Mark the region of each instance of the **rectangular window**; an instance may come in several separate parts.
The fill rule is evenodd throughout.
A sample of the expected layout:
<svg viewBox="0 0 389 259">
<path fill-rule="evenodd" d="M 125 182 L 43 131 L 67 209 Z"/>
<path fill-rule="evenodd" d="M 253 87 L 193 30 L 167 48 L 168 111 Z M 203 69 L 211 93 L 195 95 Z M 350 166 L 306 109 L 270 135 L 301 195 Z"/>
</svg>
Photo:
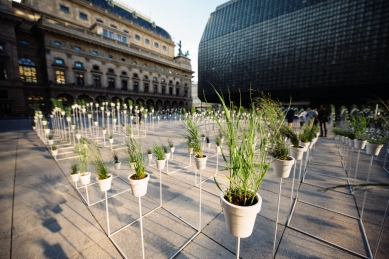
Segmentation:
<svg viewBox="0 0 389 259">
<path fill-rule="evenodd" d="M 105 29 L 103 29 L 103 35 L 104 37 L 108 37 L 108 31 Z"/>
<path fill-rule="evenodd" d="M 0 45 L 0 53 L 4 52 L 3 51 L 3 47 L 4 46 Z"/>
<path fill-rule="evenodd" d="M 135 39 L 138 40 L 140 40 L 140 36 L 139 35 L 135 35 Z"/>
<path fill-rule="evenodd" d="M 134 82 L 133 86 L 134 92 L 138 92 L 139 91 L 139 87 L 138 82 Z"/>
<path fill-rule="evenodd" d="M 85 20 L 89 19 L 88 18 L 87 15 L 83 13 L 79 13 L 79 15 L 80 19 Z"/>
<path fill-rule="evenodd" d="M 121 35 L 117 34 L 117 41 L 121 42 Z"/>
<path fill-rule="evenodd" d="M 108 88 L 110 88 L 114 89 L 115 87 L 115 79 L 113 78 L 108 78 Z"/>
<path fill-rule="evenodd" d="M 163 46 L 162 48 L 165 52 L 167 50 L 166 46 Z"/>
<path fill-rule="evenodd" d="M 149 84 L 145 83 L 144 86 L 144 92 L 147 93 L 149 92 Z"/>
<path fill-rule="evenodd" d="M 149 39 L 145 39 L 145 43 L 148 44 L 150 44 L 150 40 Z"/>
<path fill-rule="evenodd" d="M 157 88 L 158 90 L 157 85 L 153 85 L 153 92 L 156 93 L 157 93 Z"/>
<path fill-rule="evenodd" d="M 56 83 L 59 84 L 65 84 L 66 80 L 65 82 L 65 75 L 64 71 L 56 70 Z"/>
<path fill-rule="evenodd" d="M 155 42 L 154 45 L 154 46 L 158 48 L 159 46 L 159 44 Z"/>
<path fill-rule="evenodd" d="M 127 43 L 127 40 L 125 36 L 122 36 L 122 41 L 123 43 Z"/>
<path fill-rule="evenodd" d="M 93 76 L 93 86 L 97 88 L 101 87 L 100 80 L 100 76 Z"/>
<path fill-rule="evenodd" d="M 84 86 L 84 75 L 80 73 L 76 73 L 76 85 L 80 86 Z"/>
<path fill-rule="evenodd" d="M 122 90 L 127 90 L 127 80 L 122 80 L 122 84 L 121 87 L 122 85 Z"/>
<path fill-rule="evenodd" d="M 125 30 L 123 30 L 125 34 L 126 33 L 129 34 L 129 31 Z"/>
<path fill-rule="evenodd" d="M 114 33 L 110 31 L 109 32 L 109 38 L 114 39 Z"/>
<path fill-rule="evenodd" d="M 63 65 L 64 63 L 65 62 L 61 59 L 55 59 L 55 64 Z"/>
<path fill-rule="evenodd" d="M 179 96 L 179 88 L 176 88 L 176 95 Z"/>
<path fill-rule="evenodd" d="M 171 86 L 169 89 L 169 94 L 172 95 L 173 95 L 173 88 Z"/>
<path fill-rule="evenodd" d="M 61 5 L 60 6 L 60 10 L 66 13 L 69 13 L 69 8 L 65 6 Z"/>
<path fill-rule="evenodd" d="M 97 18 L 96 21 L 96 22 L 103 23 L 103 20 Z"/>
<path fill-rule="evenodd" d="M 117 26 L 111 24 L 110 26 L 113 28 L 117 29 Z"/>
</svg>

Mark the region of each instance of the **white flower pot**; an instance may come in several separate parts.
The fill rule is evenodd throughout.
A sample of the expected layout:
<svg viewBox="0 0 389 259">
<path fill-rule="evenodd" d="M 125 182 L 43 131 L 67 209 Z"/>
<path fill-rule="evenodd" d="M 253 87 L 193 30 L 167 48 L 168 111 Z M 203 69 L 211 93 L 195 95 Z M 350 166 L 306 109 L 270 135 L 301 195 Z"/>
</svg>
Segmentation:
<svg viewBox="0 0 389 259">
<path fill-rule="evenodd" d="M 354 139 L 350 139 L 349 137 L 348 141 L 348 145 L 351 147 L 355 146 L 354 145 Z"/>
<path fill-rule="evenodd" d="M 174 145 L 173 147 L 170 147 L 171 154 L 172 153 L 174 153 L 175 149 Z"/>
<path fill-rule="evenodd" d="M 306 152 L 307 151 L 309 146 L 310 146 L 311 142 L 302 142 L 300 141 L 299 145 L 303 146 L 304 148 L 304 152 Z"/>
<path fill-rule="evenodd" d="M 317 142 L 318 138 L 319 137 L 316 137 L 312 139 L 312 142 L 311 142 L 309 147 L 311 147 Z"/>
<path fill-rule="evenodd" d="M 117 121 L 116 117 L 114 120 L 113 118 L 113 122 L 115 125 Z"/>
<path fill-rule="evenodd" d="M 202 170 L 206 168 L 207 156 L 203 155 L 205 156 L 203 158 L 199 158 L 195 156 L 194 158 L 196 167 L 198 170 Z"/>
<path fill-rule="evenodd" d="M 50 129 L 44 129 L 45 134 L 48 135 L 50 133 Z"/>
<path fill-rule="evenodd" d="M 75 127 L 75 125 L 71 125 L 72 130 L 75 130 L 76 125 Z"/>
<path fill-rule="evenodd" d="M 51 151 L 53 156 L 57 156 L 58 154 L 58 150 L 53 150 Z"/>
<path fill-rule="evenodd" d="M 53 145 L 53 143 L 54 141 L 49 139 L 48 142 L 49 145 Z"/>
<path fill-rule="evenodd" d="M 106 134 L 106 130 L 102 130 L 104 136 Z"/>
<path fill-rule="evenodd" d="M 101 180 L 97 177 L 96 179 L 98 182 L 99 187 L 102 192 L 107 191 L 111 189 L 111 185 L 112 181 L 113 178 L 111 174 L 109 174 L 109 178 Z"/>
<path fill-rule="evenodd" d="M 32 127 L 35 132 L 36 128 L 36 127 L 34 126 Z"/>
<path fill-rule="evenodd" d="M 89 119 L 93 117 L 91 116 L 93 115 L 89 114 L 87 116 Z"/>
<path fill-rule="evenodd" d="M 91 173 L 89 172 L 85 172 L 84 175 L 80 175 L 80 179 L 82 184 L 85 185 L 89 184 L 90 182 Z"/>
<path fill-rule="evenodd" d="M 75 174 L 72 174 L 70 175 L 72 179 L 73 182 L 78 182 L 80 179 L 80 173 L 79 172 Z"/>
<path fill-rule="evenodd" d="M 296 160 L 299 161 L 303 158 L 303 156 L 305 149 L 303 146 L 298 146 L 300 147 L 296 148 L 292 146 L 291 147 L 290 152 L 292 157 Z"/>
<path fill-rule="evenodd" d="M 113 143 L 114 139 L 112 138 L 110 138 L 109 141 L 111 144 Z"/>
<path fill-rule="evenodd" d="M 275 159 L 275 161 L 273 163 L 273 169 L 276 176 L 282 178 L 288 178 L 290 174 L 291 169 L 294 163 L 294 158 L 289 156 L 288 157 L 292 160 L 283 160 Z"/>
<path fill-rule="evenodd" d="M 170 159 L 171 153 L 169 152 L 167 153 L 165 153 L 165 157 L 168 161 Z"/>
<path fill-rule="evenodd" d="M 218 155 L 221 151 L 221 150 L 220 146 L 216 146 L 216 152 Z"/>
<path fill-rule="evenodd" d="M 238 206 L 230 203 L 224 199 L 224 195 L 222 192 L 220 195 L 220 201 L 223 211 L 227 228 L 228 231 L 234 236 L 242 238 L 245 238 L 251 235 L 253 230 L 257 214 L 261 211 L 262 199 L 258 192 L 256 195 L 258 202 L 251 206 Z"/>
<path fill-rule="evenodd" d="M 367 142 L 366 147 L 366 153 L 373 156 L 379 154 L 381 149 L 384 146 L 381 144 L 374 144 Z"/>
<path fill-rule="evenodd" d="M 114 163 L 114 165 L 115 169 L 119 170 L 121 167 L 121 162 L 117 162 L 119 163 Z"/>
<path fill-rule="evenodd" d="M 367 141 L 366 140 L 362 140 L 354 139 L 354 147 L 357 149 L 364 149 L 366 145 Z"/>
<path fill-rule="evenodd" d="M 69 118 L 68 116 L 66 119 L 67 122 L 70 122 L 71 120 L 70 116 Z"/>
<path fill-rule="evenodd" d="M 163 170 L 165 166 L 166 158 L 163 160 L 156 160 L 156 165 L 158 170 Z"/>
<path fill-rule="evenodd" d="M 42 124 L 43 126 L 47 125 L 47 121 L 42 121 Z"/>
<path fill-rule="evenodd" d="M 129 183 L 131 187 L 131 191 L 134 197 L 141 197 L 145 195 L 147 192 L 148 183 L 151 175 L 147 174 L 147 177 L 144 178 L 139 180 L 133 180 L 132 181 L 131 176 L 128 176 Z"/>
<path fill-rule="evenodd" d="M 210 148 L 211 147 L 211 143 L 207 143 L 207 148 Z"/>
<path fill-rule="evenodd" d="M 193 153 L 193 148 L 188 148 L 188 153 L 191 154 Z"/>
<path fill-rule="evenodd" d="M 151 161 L 152 159 L 152 154 L 147 154 L 148 160 Z"/>
<path fill-rule="evenodd" d="M 94 126 L 97 126 L 98 124 L 97 120 L 95 123 L 94 121 Z"/>
<path fill-rule="evenodd" d="M 81 138 L 81 134 L 76 134 L 76 139 L 80 140 L 79 139 Z"/>
</svg>

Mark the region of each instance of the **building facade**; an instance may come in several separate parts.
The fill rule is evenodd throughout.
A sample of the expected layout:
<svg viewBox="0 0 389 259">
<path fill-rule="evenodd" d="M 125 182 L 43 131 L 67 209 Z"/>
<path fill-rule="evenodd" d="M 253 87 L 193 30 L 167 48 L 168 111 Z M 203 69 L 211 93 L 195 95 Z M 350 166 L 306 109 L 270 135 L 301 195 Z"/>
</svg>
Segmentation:
<svg viewBox="0 0 389 259">
<path fill-rule="evenodd" d="M 240 90 L 243 102 L 250 99 L 249 89 L 271 92 L 272 96 L 286 102 L 292 97 L 292 101 L 308 101 L 312 104 L 353 102 L 362 103 L 377 97 L 389 98 L 389 5 L 389 1 L 385 0 L 231 0 L 220 6 L 211 14 L 203 34 L 199 47 L 199 80 L 198 84 L 199 98 L 204 99 L 202 94 L 204 89 L 208 101 L 215 102 L 217 98 L 211 85 L 225 93 L 230 91 L 233 102 L 238 102 Z"/>
<path fill-rule="evenodd" d="M 76 100 L 83 99 L 89 101 L 105 101 L 118 100 L 126 102 L 131 99 L 134 103 L 141 103 L 146 107 L 161 109 L 180 107 L 191 108 L 191 81 L 193 73 L 189 59 L 185 55 L 174 56 L 174 43 L 169 33 L 144 16 L 118 2 L 102 0 L 24 0 L 20 3 L 4 0 L 0 0 L 0 94 L 1 116 L 9 116 L 28 115 L 31 106 L 38 105 L 44 110 L 50 109 L 50 98 L 57 98 L 66 105 L 70 105 Z"/>
</svg>

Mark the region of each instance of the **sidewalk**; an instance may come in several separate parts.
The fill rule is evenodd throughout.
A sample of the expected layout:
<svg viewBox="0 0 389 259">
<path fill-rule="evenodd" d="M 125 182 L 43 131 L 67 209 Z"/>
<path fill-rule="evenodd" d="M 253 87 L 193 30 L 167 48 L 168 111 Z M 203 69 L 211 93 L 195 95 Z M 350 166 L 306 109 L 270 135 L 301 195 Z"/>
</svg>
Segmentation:
<svg viewBox="0 0 389 259">
<path fill-rule="evenodd" d="M 55 161 L 34 131 L 27 120 L 3 120 L 0 124 L 0 176 L 0 212 L 3 220 L 0 226 L 0 258 L 122 258 L 121 252 L 129 258 L 142 258 L 139 221 L 108 238 L 104 195 L 95 184 L 88 188 L 90 203 L 102 201 L 88 207 L 72 182 L 69 174 L 71 165 L 76 159 Z M 342 160 L 332 135 L 327 138 L 320 138 L 315 147 L 303 182 L 300 186 L 299 195 L 289 226 L 286 224 L 290 214 L 293 168 L 290 178 L 282 180 L 282 191 L 276 249 L 276 258 L 368 258 L 369 254 L 359 221 L 364 191 L 359 189 L 351 196 L 349 188 L 341 188 L 325 192 L 317 191 L 321 188 L 347 183 L 347 174 L 342 165 Z M 169 258 L 197 232 L 194 228 L 199 225 L 199 187 L 199 172 L 195 173 L 193 157 L 190 167 L 167 175 L 149 167 L 151 178 L 147 195 L 142 198 L 142 215 L 152 212 L 143 218 L 145 258 Z M 206 171 L 201 172 L 201 180 L 209 179 L 201 184 L 201 233 L 175 258 L 235 258 L 236 240 L 226 229 L 218 197 L 219 192 L 213 181 L 217 160 L 211 147 Z M 272 254 L 279 184 L 271 169 L 262 184 L 259 192 L 263 199 L 262 209 L 258 215 L 253 234 L 249 237 L 241 240 L 240 258 L 271 258 Z M 139 217 L 138 198 L 133 197 L 125 180 L 130 173 L 128 166 L 123 163 L 123 170 L 115 171 L 111 165 L 110 170 L 124 179 L 114 178 L 112 188 L 108 193 L 108 197 L 115 196 L 108 199 L 110 227 L 110 234 Z M 376 188 L 369 190 L 363 216 L 363 223 L 373 254 L 389 195 L 388 188 Z M 169 162 L 169 173 L 189 165 L 187 149 L 179 135 L 182 130 L 179 122 L 161 124 L 160 128 L 143 139 L 143 147 L 148 147 L 154 142 L 166 141 L 167 136 L 174 141 L 176 148 L 173 160 Z M 382 168 L 382 161 L 373 161 L 370 182 L 389 182 L 389 176 Z M 376 258 L 389 258 L 389 221 L 387 219 Z M 370 157 L 361 150 L 357 179 L 357 184 L 366 180 Z M 354 183 L 356 153 L 354 149 L 349 182 Z M 107 162 L 111 159 L 110 152 L 106 147 L 101 150 Z M 220 170 L 216 177 L 224 187 L 227 183 Z M 162 206 L 160 209 L 160 179 L 163 187 Z M 218 156 L 219 169 L 223 168 L 222 156 Z M 91 182 L 95 181 L 95 175 L 91 167 Z M 80 193 L 85 197 L 85 188 L 80 188 Z M 295 179 L 294 194 L 299 186 Z M 119 159 L 125 163 L 124 155 L 120 154 Z M 299 163 L 295 172 L 298 178 Z M 177 215 L 187 223 L 172 215 Z"/>
</svg>

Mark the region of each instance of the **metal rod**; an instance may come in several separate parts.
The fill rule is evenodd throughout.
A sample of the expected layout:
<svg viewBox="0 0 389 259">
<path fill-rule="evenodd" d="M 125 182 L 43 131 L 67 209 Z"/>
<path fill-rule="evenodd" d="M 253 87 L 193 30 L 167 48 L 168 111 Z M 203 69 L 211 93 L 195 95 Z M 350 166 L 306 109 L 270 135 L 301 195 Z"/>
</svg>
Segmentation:
<svg viewBox="0 0 389 259">
<path fill-rule="evenodd" d="M 236 259 L 239 259 L 240 245 L 240 237 L 236 237 L 237 241 L 236 248 Z"/>
<path fill-rule="evenodd" d="M 362 206 L 360 219 L 362 220 L 364 211 L 365 204 L 367 193 L 367 186 L 366 186 L 364 194 L 363 204 Z M 372 162 L 374 157 L 372 154 L 371 157 L 369 169 L 367 179 L 367 185 L 369 182 L 370 175 L 372 164 Z"/>
<path fill-rule="evenodd" d="M 142 257 L 143 259 L 145 258 L 144 249 L 143 231 L 142 218 L 141 202 L 141 197 L 139 197 L 139 205 L 140 221 L 139 219 L 140 223 L 141 236 L 142 250 Z"/>
<path fill-rule="evenodd" d="M 298 200 L 301 202 L 315 207 L 323 209 L 329 211 L 345 216 L 355 219 L 359 220 L 359 218 L 357 217 L 352 216 L 344 213 L 340 212 L 324 207 L 317 205 L 301 200 Z"/>
<path fill-rule="evenodd" d="M 277 229 L 279 213 L 280 199 L 281 195 L 282 183 L 282 176 L 280 179 L 279 188 L 278 203 L 277 208 L 277 212 L 275 226 L 275 231 L 273 245 L 273 256 L 272 258 L 276 257 L 275 256 L 276 239 L 277 233 Z"/>
<path fill-rule="evenodd" d="M 369 243 L 364 227 L 362 219 L 361 219 L 358 221 L 362 230 L 362 233 L 364 238 L 365 244 L 367 247 L 368 252 L 369 256 L 369 258 L 371 258 L 372 259 L 373 257 Z"/>
<path fill-rule="evenodd" d="M 373 258 L 375 258 L 377 254 L 379 245 L 380 243 L 381 238 L 384 226 L 389 205 L 389 198 L 388 201 L 384 215 L 382 221 L 379 234 L 378 237 Z"/>
<path fill-rule="evenodd" d="M 107 226 L 108 236 L 110 236 L 110 232 L 109 219 L 108 203 L 107 195 L 107 191 L 105 191 L 105 196 L 106 206 L 106 210 Z"/>
<path fill-rule="evenodd" d="M 292 206 L 292 204 L 293 200 L 292 200 L 294 189 L 294 185 L 295 175 L 297 162 L 295 159 L 294 164 L 293 178 L 292 183 L 291 193 L 290 202 L 290 206 Z"/>
<path fill-rule="evenodd" d="M 299 187 L 300 189 L 301 181 L 300 183 L 301 176 L 301 172 L 302 168 L 303 160 L 300 160 L 299 177 L 298 175 L 299 181 L 298 179 L 298 184 L 296 192 L 296 199 L 298 199 Z"/>
</svg>

